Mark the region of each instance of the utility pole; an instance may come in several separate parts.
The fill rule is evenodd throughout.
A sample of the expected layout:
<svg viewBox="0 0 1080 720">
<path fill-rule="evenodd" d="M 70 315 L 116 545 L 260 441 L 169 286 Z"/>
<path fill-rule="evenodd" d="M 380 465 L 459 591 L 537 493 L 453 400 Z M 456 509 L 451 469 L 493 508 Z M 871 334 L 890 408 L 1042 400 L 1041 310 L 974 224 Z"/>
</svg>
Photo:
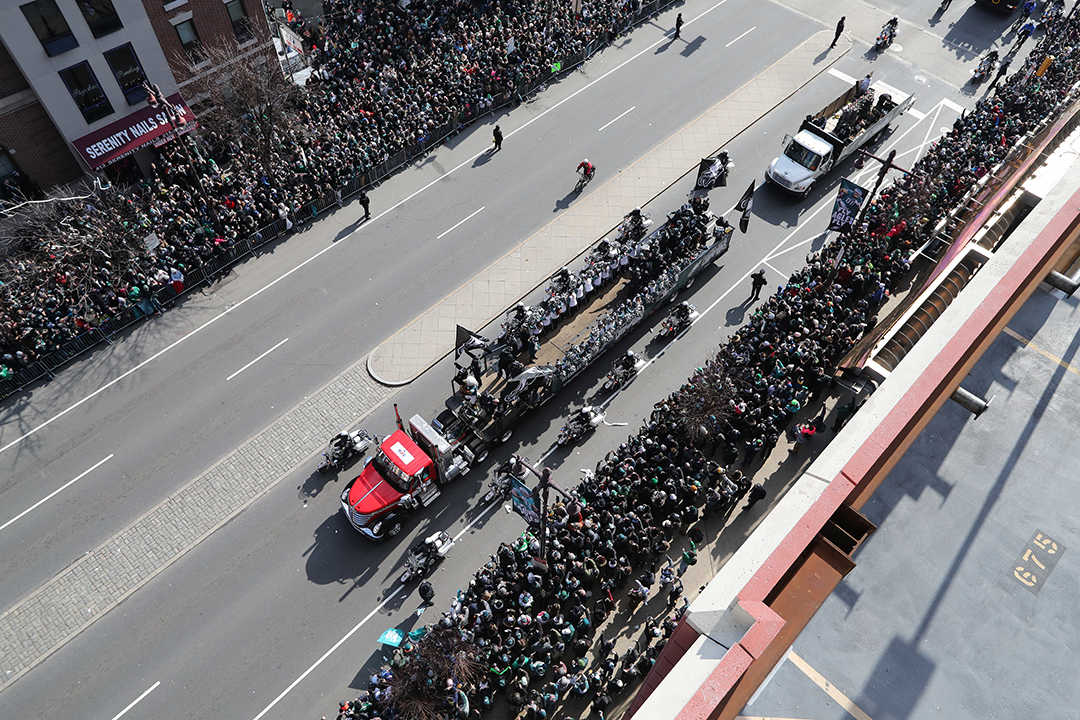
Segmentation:
<svg viewBox="0 0 1080 720">
<path fill-rule="evenodd" d="M 880 158 L 864 150 L 860 150 L 863 156 L 876 161 L 881 164 L 875 184 L 863 205 L 861 207 L 852 225 L 852 228 L 857 228 L 881 186 L 888 171 L 894 169 L 910 175 L 909 171 L 895 164 L 894 162 L 897 152 L 893 148 L 885 159 Z"/>
<path fill-rule="evenodd" d="M 521 457 L 516 455 L 511 457 L 519 467 L 524 467 L 540 480 L 536 489 L 540 492 L 541 499 L 540 516 L 540 559 L 547 565 L 548 551 L 547 537 L 549 492 L 552 488 L 561 495 L 568 503 L 568 510 L 572 510 L 578 505 L 577 500 L 556 485 L 551 479 L 552 470 L 548 466 L 539 470 Z"/>
</svg>

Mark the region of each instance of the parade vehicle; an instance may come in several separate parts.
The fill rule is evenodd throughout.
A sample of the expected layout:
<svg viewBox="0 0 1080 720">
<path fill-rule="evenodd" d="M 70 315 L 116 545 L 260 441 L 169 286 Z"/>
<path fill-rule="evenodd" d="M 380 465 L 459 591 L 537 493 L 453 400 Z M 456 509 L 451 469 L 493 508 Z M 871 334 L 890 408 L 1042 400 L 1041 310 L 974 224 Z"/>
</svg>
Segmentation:
<svg viewBox="0 0 1080 720">
<path fill-rule="evenodd" d="M 914 104 L 914 98 L 882 83 L 871 83 L 868 92 L 860 94 L 858 84 L 858 82 L 816 114 L 808 115 L 794 136 L 785 136 L 783 142 L 784 152 L 773 160 L 766 172 L 765 178 L 783 189 L 805 198 L 820 178 L 828 173 L 873 138 L 887 129 L 892 122 L 908 110 Z"/>
<path fill-rule="evenodd" d="M 1001 11 L 1010 13 L 1014 11 L 1019 7 L 1021 0 L 975 0 L 975 4 Z"/>
<path fill-rule="evenodd" d="M 705 268 L 729 249 L 733 229 L 725 222 L 710 215 L 702 230 L 706 239 L 692 256 L 665 267 L 642 289 L 619 273 L 621 255 L 601 254 L 605 268 L 592 268 L 596 276 L 581 282 L 591 288 L 577 299 L 578 284 L 569 289 L 577 305 L 551 322 L 537 338 L 534 359 L 507 379 L 486 366 L 478 379 L 464 366 L 466 373 L 455 376 L 455 389 L 443 408 L 430 422 L 418 414 L 409 418 L 407 431 L 395 405 L 398 429 L 385 439 L 374 438 L 360 474 L 340 493 L 342 509 L 352 527 L 371 540 L 380 540 L 400 533 L 407 515 L 429 505 L 442 493 L 440 488 L 487 459 L 491 449 L 509 440 L 522 416 L 547 403 L 651 313 L 671 302 Z M 467 357 L 489 359 L 493 347 L 507 348 L 509 341 L 504 338 L 492 340 L 471 333 L 468 341 L 460 344 L 459 351 Z M 644 253 L 664 225 L 634 245 L 634 251 Z"/>
</svg>

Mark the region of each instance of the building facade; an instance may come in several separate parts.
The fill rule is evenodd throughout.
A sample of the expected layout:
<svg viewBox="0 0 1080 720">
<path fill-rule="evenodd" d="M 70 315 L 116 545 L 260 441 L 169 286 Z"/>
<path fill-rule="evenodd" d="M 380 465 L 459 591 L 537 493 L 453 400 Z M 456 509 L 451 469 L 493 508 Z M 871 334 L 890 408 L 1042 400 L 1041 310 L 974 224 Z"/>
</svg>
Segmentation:
<svg viewBox="0 0 1080 720">
<path fill-rule="evenodd" d="M 266 18 L 258 0 L 13 0 L 0 4 L 0 184 L 0 194 L 16 185 L 43 188 L 74 179 L 87 172 L 103 171 L 121 180 L 145 172 L 155 156 L 155 148 L 194 126 L 194 116 L 183 93 L 193 67 L 200 72 L 199 50 L 204 44 L 237 43 L 241 49 L 268 41 Z M 149 108 L 144 84 L 157 84 L 176 112 L 171 120 L 163 108 Z"/>
</svg>

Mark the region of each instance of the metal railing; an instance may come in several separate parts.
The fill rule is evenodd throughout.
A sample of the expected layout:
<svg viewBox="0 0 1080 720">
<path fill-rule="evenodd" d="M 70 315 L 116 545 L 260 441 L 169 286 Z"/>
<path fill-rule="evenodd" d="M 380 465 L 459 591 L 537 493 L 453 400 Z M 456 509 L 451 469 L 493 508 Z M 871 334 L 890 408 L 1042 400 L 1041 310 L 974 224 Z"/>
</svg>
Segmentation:
<svg viewBox="0 0 1080 720">
<path fill-rule="evenodd" d="M 518 82 L 513 89 L 502 93 L 480 112 L 470 107 L 450 121 L 426 134 L 381 162 L 357 172 L 339 188 L 323 197 L 303 206 L 289 217 L 292 226 L 283 218 L 266 225 L 255 233 L 234 243 L 229 249 L 186 273 L 179 293 L 170 283 L 158 288 L 140 302 L 103 321 L 99 326 L 72 338 L 28 365 L 18 369 L 8 378 L 0 379 L 0 401 L 47 377 L 51 378 L 57 370 L 98 345 L 110 343 L 115 335 L 151 316 L 158 314 L 190 292 L 207 284 L 234 264 L 254 254 L 255 250 L 286 235 L 313 221 L 328 210 L 343 205 L 364 189 L 380 182 L 439 145 L 469 124 L 516 101 L 522 102 L 551 83 L 563 77 L 610 44 L 614 39 L 673 5 L 682 4 L 685 0 L 654 0 L 648 3 L 641 3 L 636 13 L 626 19 L 615 32 L 611 32 L 602 40 L 590 40 L 582 50 L 551 66 L 548 74 Z"/>
</svg>

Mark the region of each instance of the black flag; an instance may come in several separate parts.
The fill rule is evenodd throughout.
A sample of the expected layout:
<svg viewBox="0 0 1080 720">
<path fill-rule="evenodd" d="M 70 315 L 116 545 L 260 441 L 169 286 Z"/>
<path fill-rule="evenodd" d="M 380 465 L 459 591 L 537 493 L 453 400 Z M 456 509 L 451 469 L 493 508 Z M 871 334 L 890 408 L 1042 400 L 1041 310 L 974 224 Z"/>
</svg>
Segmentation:
<svg viewBox="0 0 1080 720">
<path fill-rule="evenodd" d="M 741 212 L 739 224 L 740 230 L 745 234 L 747 231 L 749 220 L 752 209 L 752 200 L 755 188 L 755 181 L 751 181 L 749 186 L 737 204 L 735 209 Z"/>
</svg>

